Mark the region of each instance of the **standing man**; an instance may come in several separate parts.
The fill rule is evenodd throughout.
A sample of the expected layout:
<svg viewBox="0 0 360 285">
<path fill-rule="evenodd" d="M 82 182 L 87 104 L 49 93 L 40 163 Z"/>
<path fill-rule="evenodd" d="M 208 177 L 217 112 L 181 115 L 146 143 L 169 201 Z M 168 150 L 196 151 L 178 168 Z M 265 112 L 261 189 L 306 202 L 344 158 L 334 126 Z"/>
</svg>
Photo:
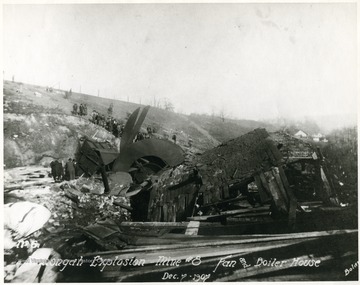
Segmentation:
<svg viewBox="0 0 360 285">
<path fill-rule="evenodd" d="M 56 170 L 56 161 L 51 161 L 50 165 L 51 169 L 51 174 L 54 180 L 54 182 L 57 182 L 56 175 L 57 177 L 56 173 L 57 175 Z"/>
<path fill-rule="evenodd" d="M 66 164 L 66 170 L 68 173 L 69 179 L 70 181 L 75 179 L 75 167 L 73 162 L 71 158 L 69 158 L 68 162 Z"/>
<path fill-rule="evenodd" d="M 72 111 L 73 115 L 77 115 L 78 111 L 78 105 L 75 103 L 73 106 L 73 113 Z"/>
</svg>

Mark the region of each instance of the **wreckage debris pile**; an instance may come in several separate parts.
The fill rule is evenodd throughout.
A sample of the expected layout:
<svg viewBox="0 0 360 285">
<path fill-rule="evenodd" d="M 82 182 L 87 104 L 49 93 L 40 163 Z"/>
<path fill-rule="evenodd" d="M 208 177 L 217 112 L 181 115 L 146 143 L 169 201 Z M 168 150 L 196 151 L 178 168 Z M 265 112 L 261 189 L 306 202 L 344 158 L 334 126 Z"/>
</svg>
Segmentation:
<svg viewBox="0 0 360 285">
<path fill-rule="evenodd" d="M 71 216 L 74 217 L 74 221 L 79 225 L 87 225 L 92 222 L 108 218 L 120 221 L 123 220 L 128 220 L 130 216 L 128 211 L 116 205 L 116 202 L 122 204 L 129 205 L 129 201 L 125 197 L 121 197 L 102 195 L 104 192 L 102 182 L 94 182 L 94 179 L 90 178 L 89 179 L 83 178 L 76 181 L 76 183 L 63 182 L 60 187 L 64 190 L 65 196 L 71 200 L 71 202 L 66 202 L 71 205 Z"/>
<path fill-rule="evenodd" d="M 267 139 L 268 135 L 265 129 L 257 129 L 236 139 L 230 141 L 210 151 L 205 152 L 198 160 L 197 166 L 203 182 L 203 186 L 201 190 L 204 194 L 204 203 L 212 203 L 230 197 L 228 184 L 245 182 L 257 173 L 267 171 L 273 166 L 278 165 L 281 156 L 272 141 Z"/>
<path fill-rule="evenodd" d="M 195 157 L 194 161 L 190 164 L 181 165 L 173 169 L 165 170 L 157 176 L 153 185 L 150 198 L 148 218 L 152 221 L 180 221 L 196 214 L 201 214 L 201 211 L 196 211 L 197 202 L 203 205 L 219 202 L 219 201 L 236 197 L 239 193 L 231 194 L 228 186 L 235 183 L 243 183 L 246 187 L 250 182 L 255 181 L 253 177 L 261 172 L 270 171 L 273 166 L 279 165 L 282 156 L 272 141 L 268 139 L 268 134 L 265 129 L 256 129 L 254 131 L 228 142 L 202 154 L 201 156 Z M 198 201 L 198 196 L 202 196 L 202 202 Z M 248 202 L 246 206 L 251 207 Z"/>
<path fill-rule="evenodd" d="M 37 181 L 30 181 L 34 185 L 21 184 L 19 179 L 15 185 L 23 185 L 23 189 L 13 190 L 5 190 L 5 206 L 15 209 L 17 205 L 21 206 L 24 202 L 33 213 L 42 213 L 41 211 L 34 212 L 34 209 L 46 210 L 49 214 L 44 223 L 33 231 L 34 226 L 38 224 L 34 219 L 24 219 L 21 223 L 21 227 L 18 225 L 13 225 L 15 221 L 9 221 L 8 232 L 12 234 L 6 236 L 7 249 L 5 253 L 5 280 L 10 281 L 16 276 L 15 273 L 24 263 L 27 258 L 37 249 L 28 245 L 34 245 L 57 248 L 64 243 L 66 232 L 71 232 L 70 236 L 74 236 L 79 231 L 83 234 L 83 229 L 94 223 L 106 220 L 112 220 L 117 222 L 128 221 L 130 218 L 130 213 L 125 207 L 130 208 L 130 202 L 128 198 L 117 196 L 103 195 L 104 191 L 104 187 L 101 181 L 94 178 L 82 178 L 55 184 L 39 186 Z M 22 179 L 27 180 L 27 176 L 35 177 L 39 170 L 35 174 L 30 172 Z M 11 214 L 11 217 L 16 217 L 22 214 L 20 212 L 16 216 Z M 16 231 L 21 228 L 27 229 L 25 231 Z M 12 174 L 8 174 L 5 176 L 9 179 Z M 19 243 L 26 246 L 17 247 Z M 25 217 L 30 216 L 25 213 Z M 37 217 L 36 221 L 40 221 Z"/>
</svg>

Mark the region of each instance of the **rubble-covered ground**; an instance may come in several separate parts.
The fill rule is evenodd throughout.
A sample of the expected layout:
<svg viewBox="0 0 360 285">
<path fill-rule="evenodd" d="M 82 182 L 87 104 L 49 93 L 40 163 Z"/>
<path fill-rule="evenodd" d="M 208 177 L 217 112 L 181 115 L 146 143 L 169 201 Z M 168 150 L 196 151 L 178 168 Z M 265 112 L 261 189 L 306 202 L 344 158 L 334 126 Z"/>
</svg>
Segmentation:
<svg viewBox="0 0 360 285">
<path fill-rule="evenodd" d="M 124 197 L 111 196 L 103 194 L 104 188 L 102 180 L 94 178 L 85 178 L 81 177 L 72 181 L 64 181 L 60 183 L 53 182 L 53 178 L 49 176 L 50 169 L 39 166 L 15 168 L 9 170 L 5 170 L 4 177 L 5 186 L 4 203 L 7 204 L 22 201 L 29 201 L 43 206 L 50 211 L 51 217 L 43 227 L 39 230 L 27 237 L 23 237 L 15 240 L 16 245 L 15 248 L 5 251 L 5 281 L 11 281 L 16 271 L 36 248 L 32 248 L 31 244 L 37 244 L 41 247 L 51 248 L 69 256 L 76 246 L 85 247 L 87 252 L 92 250 L 90 249 L 102 248 L 90 243 L 86 244 L 86 239 L 82 238 L 84 228 L 94 223 L 109 220 L 119 222 L 130 220 L 130 212 L 123 207 L 130 207 L 130 202 L 128 198 Z M 22 247 L 19 241 L 29 241 L 29 246 Z M 78 245 L 76 242 L 66 243 L 70 240 L 77 237 L 80 241 Z M 77 248 L 76 253 L 81 249 Z"/>
</svg>

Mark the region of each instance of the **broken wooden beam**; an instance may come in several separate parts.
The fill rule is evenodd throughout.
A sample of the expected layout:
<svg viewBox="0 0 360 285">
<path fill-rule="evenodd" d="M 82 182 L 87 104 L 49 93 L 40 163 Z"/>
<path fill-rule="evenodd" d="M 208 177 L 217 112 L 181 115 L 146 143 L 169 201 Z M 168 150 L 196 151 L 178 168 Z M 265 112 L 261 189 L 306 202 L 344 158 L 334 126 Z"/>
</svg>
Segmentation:
<svg viewBox="0 0 360 285">
<path fill-rule="evenodd" d="M 232 203 L 244 200 L 248 199 L 247 198 L 246 196 L 242 196 L 238 197 L 230 199 L 220 201 L 208 204 L 203 204 L 205 205 L 200 206 L 200 209 L 203 209 L 214 206 L 219 206 L 219 205 Z"/>
<path fill-rule="evenodd" d="M 199 221 L 190 221 L 188 224 L 187 229 L 186 227 L 185 235 L 189 235 L 193 236 L 198 234 L 200 223 Z"/>
<path fill-rule="evenodd" d="M 219 213 L 221 214 L 205 216 L 200 216 L 188 217 L 187 220 L 190 221 L 200 221 L 215 220 L 221 218 L 223 218 L 229 216 L 234 216 L 246 213 L 250 213 L 269 212 L 270 210 L 270 206 L 261 206 L 263 207 L 251 208 L 242 209 L 226 211 Z"/>
</svg>

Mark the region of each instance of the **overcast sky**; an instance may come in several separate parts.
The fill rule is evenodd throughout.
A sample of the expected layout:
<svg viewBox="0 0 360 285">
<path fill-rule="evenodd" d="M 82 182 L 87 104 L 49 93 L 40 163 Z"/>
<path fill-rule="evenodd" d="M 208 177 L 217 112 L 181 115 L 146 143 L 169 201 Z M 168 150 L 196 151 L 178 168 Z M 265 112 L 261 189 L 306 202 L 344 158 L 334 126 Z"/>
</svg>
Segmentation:
<svg viewBox="0 0 360 285">
<path fill-rule="evenodd" d="M 147 104 L 153 101 L 154 95 L 157 99 L 167 98 L 173 103 L 177 111 L 188 113 L 218 113 L 222 108 L 228 116 L 250 119 L 259 119 L 357 113 L 356 59 L 356 4 L 166 4 L 136 4 L 70 5 L 5 5 L 3 11 L 3 55 L 5 80 L 15 75 L 15 81 L 44 85 L 53 85 L 79 92 L 97 95 L 113 98 Z"/>
</svg>

